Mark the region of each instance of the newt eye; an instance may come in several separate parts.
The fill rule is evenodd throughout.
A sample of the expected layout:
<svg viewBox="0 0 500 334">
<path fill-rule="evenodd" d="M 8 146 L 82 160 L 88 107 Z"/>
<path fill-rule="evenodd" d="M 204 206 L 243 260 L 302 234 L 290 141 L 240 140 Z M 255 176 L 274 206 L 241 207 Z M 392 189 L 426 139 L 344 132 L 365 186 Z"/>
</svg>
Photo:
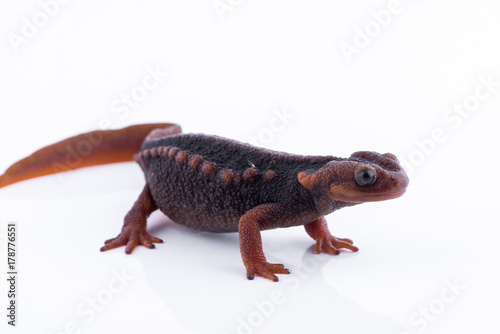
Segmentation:
<svg viewBox="0 0 500 334">
<path fill-rule="evenodd" d="M 376 180 L 376 176 L 374 172 L 368 169 L 363 169 L 358 172 L 355 178 L 356 182 L 359 186 L 368 186 L 373 184 Z"/>
</svg>

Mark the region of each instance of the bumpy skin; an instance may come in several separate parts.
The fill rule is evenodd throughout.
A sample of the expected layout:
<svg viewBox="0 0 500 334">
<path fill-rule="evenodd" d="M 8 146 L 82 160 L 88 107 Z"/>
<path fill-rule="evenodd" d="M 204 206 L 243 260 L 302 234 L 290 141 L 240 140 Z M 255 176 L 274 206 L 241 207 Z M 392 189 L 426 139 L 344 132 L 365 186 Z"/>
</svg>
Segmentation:
<svg viewBox="0 0 500 334">
<path fill-rule="evenodd" d="M 146 185 L 130 212 L 126 215 L 121 233 L 115 238 L 106 241 L 102 251 L 126 245 L 125 253 L 131 253 L 136 246 L 141 245 L 151 248 L 162 240 L 149 235 L 146 230 L 147 217 L 158 208 L 175 222 L 195 229 L 212 232 L 239 232 L 240 250 L 249 280 L 258 275 L 277 282 L 277 275 L 290 273 L 283 265 L 268 263 L 263 252 L 260 231 L 273 228 L 304 225 L 307 233 L 316 241 L 316 253 L 324 252 L 334 255 L 339 254 L 341 249 L 358 250 L 349 239 L 336 238 L 330 234 L 324 216 L 340 208 L 365 202 L 392 199 L 400 196 L 405 192 L 409 179 L 393 154 L 358 151 L 346 159 L 329 156 L 301 156 L 267 150 L 220 137 L 197 134 L 180 134 L 180 127 L 174 124 L 160 124 L 145 138 L 140 151 L 134 157 L 143 170 L 146 180 Z M 51 160 L 62 161 L 64 149 L 69 143 L 76 147 L 89 134 L 82 134 L 38 151 L 34 155 L 15 164 L 0 179 L 0 187 L 36 176 L 36 171 L 44 169 L 44 174 L 50 174 Z M 130 151 L 136 144 L 121 144 L 120 135 L 125 134 L 140 138 L 155 125 L 147 124 L 104 133 L 105 146 L 97 145 L 82 166 L 129 160 Z M 28 164 L 30 160 L 36 161 L 36 166 Z M 116 151 L 110 150 L 108 146 L 115 147 Z M 80 166 L 70 166 L 73 170 Z"/>
<path fill-rule="evenodd" d="M 280 217 L 273 221 L 262 222 L 261 229 L 302 225 L 317 218 L 312 194 L 297 181 L 297 173 L 307 169 L 317 170 L 327 162 L 336 159 L 332 157 L 305 157 L 276 152 L 254 147 L 224 138 L 199 134 L 180 134 L 145 143 L 136 158 L 142 167 L 153 198 L 160 210 L 176 222 L 192 228 L 212 232 L 237 232 L 240 218 L 249 210 L 263 204 L 272 204 L 280 206 L 282 210 Z M 347 203 L 337 201 L 336 208 L 344 207 Z"/>
<path fill-rule="evenodd" d="M 143 169 L 151 197 L 160 210 L 176 222 L 195 229 L 213 232 L 239 232 L 242 258 L 247 270 L 247 277 L 252 280 L 256 274 L 277 282 L 277 275 L 290 272 L 281 265 L 268 263 L 263 253 L 260 231 L 273 228 L 304 225 L 308 234 L 317 242 L 316 253 L 324 252 L 335 255 L 340 253 L 340 249 L 358 250 L 349 239 L 342 239 L 331 236 L 323 216 L 341 208 L 358 204 L 362 202 L 394 198 L 402 195 L 408 183 L 408 178 L 391 153 L 383 155 L 371 152 L 357 152 L 347 159 L 343 159 L 330 156 L 301 156 L 267 150 L 219 137 L 200 134 L 180 134 L 164 137 L 160 134 L 144 142 L 141 152 L 134 157 Z M 356 183 L 355 176 L 361 170 L 370 170 L 382 178 L 377 183 L 360 186 Z"/>
</svg>

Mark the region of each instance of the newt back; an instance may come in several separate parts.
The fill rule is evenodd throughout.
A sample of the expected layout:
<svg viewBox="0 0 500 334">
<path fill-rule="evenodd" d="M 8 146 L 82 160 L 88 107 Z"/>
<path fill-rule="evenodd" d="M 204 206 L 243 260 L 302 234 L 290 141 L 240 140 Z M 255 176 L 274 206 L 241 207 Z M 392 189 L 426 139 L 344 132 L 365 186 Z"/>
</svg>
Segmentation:
<svg viewBox="0 0 500 334">
<path fill-rule="evenodd" d="M 314 202 L 310 193 L 297 181 L 297 174 L 304 170 L 317 170 L 330 161 L 337 159 L 333 157 L 307 156 L 295 155 L 267 150 L 221 137 L 198 134 L 178 134 L 172 136 L 146 141 L 136 159 L 143 169 L 151 194 L 160 210 L 176 222 L 196 229 L 214 232 L 233 232 L 238 230 L 238 221 L 245 212 L 259 205 L 267 203 L 277 203 L 288 206 L 291 215 L 306 211 L 314 211 Z"/>
</svg>

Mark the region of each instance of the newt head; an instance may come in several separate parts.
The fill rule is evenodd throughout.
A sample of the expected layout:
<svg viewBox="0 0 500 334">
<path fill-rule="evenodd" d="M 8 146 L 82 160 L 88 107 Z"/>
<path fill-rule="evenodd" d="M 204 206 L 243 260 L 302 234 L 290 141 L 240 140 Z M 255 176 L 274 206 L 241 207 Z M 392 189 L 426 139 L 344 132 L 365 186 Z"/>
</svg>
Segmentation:
<svg viewBox="0 0 500 334">
<path fill-rule="evenodd" d="M 389 153 L 381 154 L 375 152 L 363 151 L 352 153 L 348 159 L 331 161 L 326 164 L 317 171 L 303 171 L 298 174 L 298 181 L 305 187 L 314 193 L 319 193 L 321 197 L 327 194 L 330 200 L 354 203 L 358 203 L 378 201 L 393 199 L 402 196 L 405 192 L 409 182 L 407 175 L 394 154 Z"/>
</svg>

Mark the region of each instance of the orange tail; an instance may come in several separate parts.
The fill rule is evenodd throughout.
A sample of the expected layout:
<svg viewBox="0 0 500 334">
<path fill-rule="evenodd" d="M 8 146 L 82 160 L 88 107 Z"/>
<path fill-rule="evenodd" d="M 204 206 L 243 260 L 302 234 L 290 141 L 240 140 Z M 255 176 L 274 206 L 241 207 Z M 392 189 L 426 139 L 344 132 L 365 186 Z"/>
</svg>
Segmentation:
<svg viewBox="0 0 500 334">
<path fill-rule="evenodd" d="M 159 123 L 157 124 L 148 124 L 136 125 L 117 130 L 99 130 L 78 135 L 43 148 L 35 152 L 30 156 L 23 159 L 10 166 L 0 178 L 0 188 L 28 179 L 91 166 L 120 162 L 133 161 L 133 155 L 140 150 L 141 145 L 150 132 L 164 127 L 165 131 L 159 131 L 165 135 L 180 133 L 181 129 L 178 125 L 170 123 Z"/>
</svg>

